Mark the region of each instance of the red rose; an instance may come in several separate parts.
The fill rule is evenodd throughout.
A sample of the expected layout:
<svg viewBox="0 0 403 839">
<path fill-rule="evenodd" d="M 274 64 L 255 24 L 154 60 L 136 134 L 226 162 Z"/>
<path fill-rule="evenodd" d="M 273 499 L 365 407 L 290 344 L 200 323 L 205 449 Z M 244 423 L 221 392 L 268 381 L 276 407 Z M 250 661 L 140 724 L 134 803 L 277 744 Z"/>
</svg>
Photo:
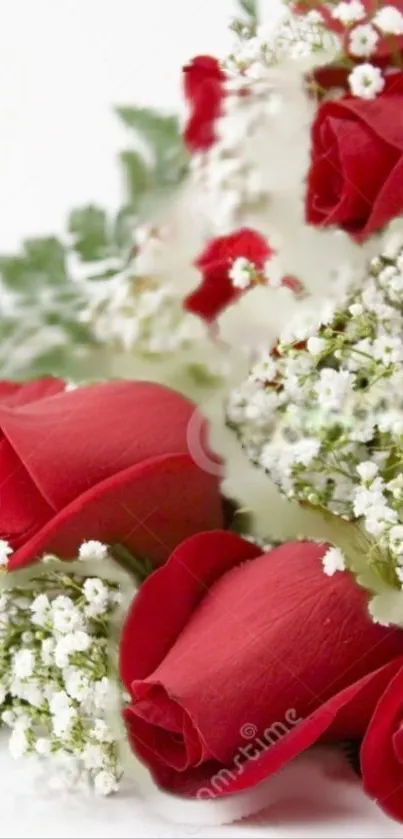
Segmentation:
<svg viewBox="0 0 403 839">
<path fill-rule="evenodd" d="M 361 748 L 361 765 L 364 787 L 369 794 L 376 799 L 382 808 L 390 815 L 403 822 L 403 661 L 402 666 L 391 680 L 375 710 Z"/>
<path fill-rule="evenodd" d="M 115 382 L 65 391 L 62 381 L 45 379 L 28 385 L 0 383 L 0 485 L 2 489 L 0 513 L 0 539 L 8 540 L 15 551 L 7 567 L 14 569 L 32 562 L 46 552 L 52 551 L 64 558 L 72 558 L 82 541 L 94 539 L 108 543 L 120 542 L 140 558 L 145 557 L 157 564 L 165 560 L 182 539 L 203 529 L 223 526 L 218 477 L 205 472 L 195 464 L 189 454 L 187 444 L 187 427 L 194 410 L 192 404 L 180 395 L 162 386 L 143 382 Z"/>
<path fill-rule="evenodd" d="M 367 100 L 346 96 L 337 101 L 327 101 L 320 106 L 313 126 L 311 167 L 309 171 L 306 207 L 307 220 L 314 225 L 336 225 L 361 239 L 382 228 L 389 221 L 403 211 L 403 72 L 389 76 L 383 93 L 374 100 Z"/>
<path fill-rule="evenodd" d="M 208 321 L 214 320 L 229 305 L 235 302 L 244 292 L 235 287 L 229 275 L 230 270 L 235 260 L 241 257 L 248 259 L 255 267 L 258 272 L 262 272 L 266 261 L 273 253 L 265 238 L 255 231 L 248 228 L 242 228 L 234 233 L 211 240 L 195 263 L 196 267 L 202 272 L 202 284 L 184 300 L 185 309 Z"/>
<path fill-rule="evenodd" d="M 183 70 L 185 96 L 191 107 L 191 114 L 185 130 L 184 138 L 187 146 L 192 152 L 206 150 L 212 146 L 216 139 L 215 132 L 215 122 L 221 114 L 222 101 L 225 96 L 224 84 L 226 76 L 215 58 L 208 56 L 197 56 Z"/>
<path fill-rule="evenodd" d="M 200 797 L 214 797 L 254 786 L 324 735 L 333 740 L 362 736 L 378 698 L 402 658 L 403 632 L 379 627 L 368 618 L 366 596 L 346 572 L 330 578 L 323 573 L 321 561 L 325 546 L 299 542 L 286 544 L 266 554 L 228 531 L 196 535 L 177 548 L 165 566 L 150 575 L 134 601 L 123 631 L 120 656 L 122 680 L 132 697 L 132 705 L 124 712 L 132 747 L 148 765 L 156 781 L 168 790 Z"/>
</svg>

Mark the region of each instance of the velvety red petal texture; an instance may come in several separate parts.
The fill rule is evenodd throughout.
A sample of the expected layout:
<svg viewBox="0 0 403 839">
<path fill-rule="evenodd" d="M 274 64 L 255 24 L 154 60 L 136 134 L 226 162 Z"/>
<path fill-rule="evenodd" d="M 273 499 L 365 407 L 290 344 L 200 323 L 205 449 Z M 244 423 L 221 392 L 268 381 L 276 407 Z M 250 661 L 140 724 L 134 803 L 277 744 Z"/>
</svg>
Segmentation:
<svg viewBox="0 0 403 839">
<path fill-rule="evenodd" d="M 384 92 L 375 99 L 370 101 L 350 96 L 346 96 L 336 101 L 326 102 L 320 106 L 312 130 L 312 159 L 308 179 L 306 203 L 306 214 L 309 222 L 316 225 L 337 225 L 361 239 L 382 228 L 389 221 L 403 211 L 403 73 L 399 72 L 387 78 Z"/>
<path fill-rule="evenodd" d="M 369 726 L 361 748 L 361 764 L 364 787 L 368 794 L 377 800 L 378 804 L 390 815 L 395 818 L 403 821 L 403 750 L 402 745 L 403 723 L 403 662 L 401 662 L 401 668 L 389 684 L 378 704 Z"/>
<path fill-rule="evenodd" d="M 226 76 L 215 58 L 208 56 L 198 56 L 188 65 L 184 67 L 183 74 L 185 95 L 191 107 L 191 113 L 184 134 L 185 145 L 192 151 L 204 151 L 211 147 L 215 141 L 215 122 L 221 114 L 222 101 L 225 95 L 224 86 Z"/>
<path fill-rule="evenodd" d="M 199 287 L 185 298 L 184 305 L 185 310 L 201 318 L 209 323 L 213 322 L 221 313 L 226 308 L 234 303 L 242 296 L 242 292 L 235 288 L 226 273 L 217 281 L 215 277 L 206 276 Z"/>
<path fill-rule="evenodd" d="M 0 519 L 0 537 L 9 539 L 15 551 L 9 566 L 14 569 L 33 561 L 45 551 L 53 550 L 66 558 L 71 558 L 81 541 L 88 539 L 122 542 L 140 555 L 158 563 L 166 559 L 178 542 L 197 531 L 222 526 L 223 518 L 219 489 L 219 476 L 209 476 L 190 459 L 187 442 L 187 428 L 194 411 L 192 403 L 173 391 L 155 384 L 140 382 L 115 382 L 63 392 L 52 383 L 45 381 L 36 385 L 35 393 L 44 397 L 35 401 L 32 385 L 23 394 L 3 386 L 4 397 L 0 403 L 0 484 L 4 495 Z M 208 458 L 220 463 L 208 449 L 205 426 L 201 428 L 202 444 Z"/>
<path fill-rule="evenodd" d="M 273 253 L 266 239 L 258 232 L 249 228 L 242 228 L 234 233 L 211 240 L 196 261 L 195 265 L 202 273 L 202 284 L 184 300 L 184 308 L 209 322 L 215 320 L 225 308 L 238 300 L 246 292 L 241 291 L 234 286 L 229 275 L 230 269 L 237 258 L 244 257 L 254 264 L 258 271 L 262 271 L 266 262 Z"/>
<path fill-rule="evenodd" d="M 170 453 L 187 453 L 187 425 L 195 409 L 193 404 L 170 389 L 150 383 L 122 381 L 77 389 L 20 407 L 16 410 L 0 407 L 0 429 L 49 503 L 58 510 L 82 493 L 116 473 L 150 458 Z"/>
<path fill-rule="evenodd" d="M 18 456 L 6 438 L 0 424 L 0 482 L 1 496 L 0 519 L 0 537 L 9 541 L 15 548 L 22 544 L 45 522 L 52 516 L 53 509 L 44 498 L 26 469 L 22 467 Z M 49 377 L 25 383 L 7 381 L 0 381 L 0 411 L 4 408 L 12 411 L 48 398 L 65 390 L 65 383 L 59 379 Z"/>
<path fill-rule="evenodd" d="M 107 479 L 80 496 L 52 518 L 38 533 L 11 556 L 8 566 L 11 571 L 29 564 L 46 552 L 53 552 L 62 558 L 70 559 L 76 555 L 77 548 L 84 540 L 93 539 L 109 544 L 118 543 L 124 544 L 136 557 L 147 559 L 157 566 L 165 561 L 175 547 L 188 537 L 201 530 L 222 526 L 223 518 L 216 478 L 200 469 L 187 454 L 153 458 Z"/>
<path fill-rule="evenodd" d="M 49 397 L 65 390 L 65 383 L 63 380 L 51 377 L 45 377 L 43 378 L 22 383 L 11 381 L 0 381 L 0 407 L 5 406 L 14 406 L 22 405 Z"/>
<path fill-rule="evenodd" d="M 372 623 L 367 614 L 366 596 L 346 573 L 326 577 L 320 563 L 325 547 L 301 542 L 284 545 L 267 554 L 256 556 L 249 544 L 227 533 L 212 533 L 195 536 L 180 547 L 161 570 L 151 576 L 133 605 L 122 636 L 121 674 L 134 700 L 126 715 L 130 739 L 136 752 L 146 761 L 158 782 L 169 789 L 195 794 L 201 785 L 205 785 L 214 767 L 230 769 L 236 763 L 234 789 L 257 782 L 330 728 L 334 737 L 362 735 L 385 680 L 371 675 L 386 663 L 403 654 L 403 633 L 397 630 L 388 631 Z M 246 766 L 248 756 L 241 749 L 256 744 L 269 733 L 276 739 L 269 749 L 251 759 L 255 768 Z M 181 595 L 178 617 L 166 593 L 172 590 Z M 147 651 L 136 649 L 136 639 L 147 634 Z M 365 696 L 365 714 L 363 702 L 353 701 L 358 692 Z M 216 573 L 212 578 L 212 566 L 217 563 Z M 295 644 L 295 626 L 300 630 Z"/>
</svg>

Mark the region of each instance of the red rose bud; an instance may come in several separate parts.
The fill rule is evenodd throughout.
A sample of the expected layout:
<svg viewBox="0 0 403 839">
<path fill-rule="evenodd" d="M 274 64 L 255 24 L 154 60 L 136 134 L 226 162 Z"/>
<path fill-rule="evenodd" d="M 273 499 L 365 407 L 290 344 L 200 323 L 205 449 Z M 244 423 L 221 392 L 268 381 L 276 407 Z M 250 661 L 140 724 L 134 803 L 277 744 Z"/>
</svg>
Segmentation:
<svg viewBox="0 0 403 839">
<path fill-rule="evenodd" d="M 63 381 L 44 379 L 27 385 L 0 382 L 0 482 L 2 489 L 0 516 L 0 538 L 9 542 L 14 551 L 7 566 L 12 570 L 27 565 L 49 551 L 65 559 L 74 558 L 81 543 L 88 540 L 122 544 L 137 557 L 147 559 L 155 565 L 163 562 L 183 539 L 201 530 L 223 526 L 223 513 L 219 490 L 219 462 L 205 445 L 203 450 L 208 461 L 216 463 L 216 469 L 205 471 L 194 462 L 189 453 L 186 432 L 195 407 L 187 399 L 163 386 L 144 382 L 114 382 L 66 391 Z M 200 435 L 205 439 L 206 427 L 201 422 Z"/>
<path fill-rule="evenodd" d="M 325 576 L 321 561 L 327 546 L 298 542 L 286 544 L 268 553 L 228 532 L 216 532 L 197 535 L 179 546 L 165 565 L 146 580 L 132 605 L 122 635 L 120 655 L 121 677 L 133 700 L 125 715 L 130 741 L 135 752 L 146 762 L 158 784 L 171 791 L 201 797 L 215 797 L 255 786 L 319 739 L 362 738 L 377 702 L 403 654 L 403 632 L 375 625 L 367 614 L 367 597 L 347 572 Z"/>
<path fill-rule="evenodd" d="M 202 272 L 202 284 L 184 300 L 184 308 L 209 322 L 215 320 L 226 307 L 237 301 L 248 288 L 242 290 L 236 287 L 231 276 L 231 271 L 237 259 L 244 259 L 251 263 L 257 281 L 262 282 L 261 275 L 267 260 L 273 255 L 273 251 L 265 238 L 256 231 L 248 228 L 242 228 L 234 233 L 211 240 L 194 265 Z M 249 287 L 253 285 L 253 280 Z"/>
<path fill-rule="evenodd" d="M 188 65 L 183 68 L 183 80 L 185 96 L 191 108 L 191 113 L 184 134 L 185 143 L 191 152 L 204 151 L 211 147 L 216 140 L 215 129 L 215 123 L 221 113 L 223 100 L 225 96 L 224 83 L 226 79 L 226 75 L 215 58 L 208 56 L 198 56 Z"/>
<path fill-rule="evenodd" d="M 308 222 L 320 226 L 336 225 L 360 240 L 379 230 L 403 211 L 403 71 L 387 77 L 384 90 L 374 101 L 347 96 L 335 101 L 324 102 L 319 108 L 312 130 L 312 149 L 306 203 L 306 214 Z"/>
</svg>

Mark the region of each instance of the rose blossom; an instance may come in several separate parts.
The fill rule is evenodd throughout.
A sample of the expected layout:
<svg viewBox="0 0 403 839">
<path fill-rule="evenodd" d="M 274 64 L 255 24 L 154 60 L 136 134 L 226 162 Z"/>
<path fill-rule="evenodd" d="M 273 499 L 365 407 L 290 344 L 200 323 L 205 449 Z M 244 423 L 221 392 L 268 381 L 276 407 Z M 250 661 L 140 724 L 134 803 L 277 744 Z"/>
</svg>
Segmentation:
<svg viewBox="0 0 403 839">
<path fill-rule="evenodd" d="M 363 239 L 384 227 L 386 223 L 403 211 L 403 71 L 387 77 L 383 93 L 373 100 L 366 100 L 347 95 L 338 100 L 324 102 L 319 108 L 312 130 L 311 164 L 308 179 L 306 206 L 307 221 L 315 225 L 337 225 L 358 238 Z"/>
<path fill-rule="evenodd" d="M 362 737 L 377 701 L 403 655 L 403 632 L 375 625 L 367 614 L 367 596 L 346 571 L 328 578 L 323 572 L 321 560 L 327 549 L 326 545 L 292 542 L 263 555 L 257 547 L 229 532 L 213 532 L 194 536 L 178 547 L 166 564 L 147 579 L 133 603 L 123 631 L 120 655 L 122 679 L 133 700 L 125 715 L 130 741 L 135 752 L 147 763 L 157 783 L 169 790 L 192 796 L 214 797 L 254 786 L 321 737 L 336 740 Z M 226 783 L 216 788 L 211 781 L 220 771 L 225 773 Z M 267 736 L 282 724 L 280 735 L 268 744 Z M 253 738 L 245 741 L 247 726 Z"/>
<path fill-rule="evenodd" d="M 0 382 L 0 483 L 1 487 L 0 540 L 10 544 L 14 551 L 7 568 L 15 569 L 35 560 L 45 552 L 53 552 L 65 559 L 74 557 L 80 544 L 86 540 L 123 544 L 140 558 L 147 558 L 155 564 L 162 562 L 182 539 L 201 530 L 222 526 L 223 518 L 219 487 L 219 463 L 214 476 L 198 467 L 189 454 L 187 443 L 187 428 L 194 411 L 193 403 L 168 388 L 147 382 L 112 382 L 66 391 L 63 381 L 49 378 L 23 385 Z"/>
</svg>

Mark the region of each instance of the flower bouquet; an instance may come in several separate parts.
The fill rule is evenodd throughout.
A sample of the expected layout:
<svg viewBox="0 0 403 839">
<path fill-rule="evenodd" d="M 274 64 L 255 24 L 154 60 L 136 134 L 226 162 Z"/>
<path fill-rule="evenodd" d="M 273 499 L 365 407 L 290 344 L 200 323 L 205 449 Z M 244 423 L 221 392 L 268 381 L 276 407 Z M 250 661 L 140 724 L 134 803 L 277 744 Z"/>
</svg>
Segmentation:
<svg viewBox="0 0 403 839">
<path fill-rule="evenodd" d="M 141 164 L 129 155 L 133 196 L 112 235 L 98 214 L 73 217 L 68 265 L 75 265 L 74 289 L 87 301 L 69 314 L 84 331 L 74 345 L 83 366 L 68 370 L 71 352 L 62 352 L 62 372 L 41 355 L 41 374 L 0 382 L 0 603 L 0 713 L 14 756 L 33 755 L 53 786 L 66 784 L 108 795 L 118 791 L 124 776 L 136 785 L 146 769 L 150 783 L 180 803 L 203 802 L 203 814 L 223 799 L 229 820 L 266 805 L 261 785 L 311 745 L 327 743 L 349 755 L 368 795 L 390 816 L 403 821 L 403 28 L 402 0 L 304 0 L 284 4 L 275 21 L 260 21 L 254 0 L 241 0 L 233 52 L 223 60 L 197 55 L 182 71 L 187 110 L 181 155 L 174 154 L 178 192 L 144 222 L 137 194 L 144 195 Z M 154 176 L 172 161 L 173 122 L 169 122 L 170 156 L 151 112 L 123 109 L 124 118 L 154 139 Z M 123 225 L 134 233 L 121 257 L 115 234 Z M 17 323 L 23 293 L 8 304 Z M 87 268 L 78 272 L 77 252 Z M 10 264 L 2 270 L 10 286 Z"/>
</svg>

